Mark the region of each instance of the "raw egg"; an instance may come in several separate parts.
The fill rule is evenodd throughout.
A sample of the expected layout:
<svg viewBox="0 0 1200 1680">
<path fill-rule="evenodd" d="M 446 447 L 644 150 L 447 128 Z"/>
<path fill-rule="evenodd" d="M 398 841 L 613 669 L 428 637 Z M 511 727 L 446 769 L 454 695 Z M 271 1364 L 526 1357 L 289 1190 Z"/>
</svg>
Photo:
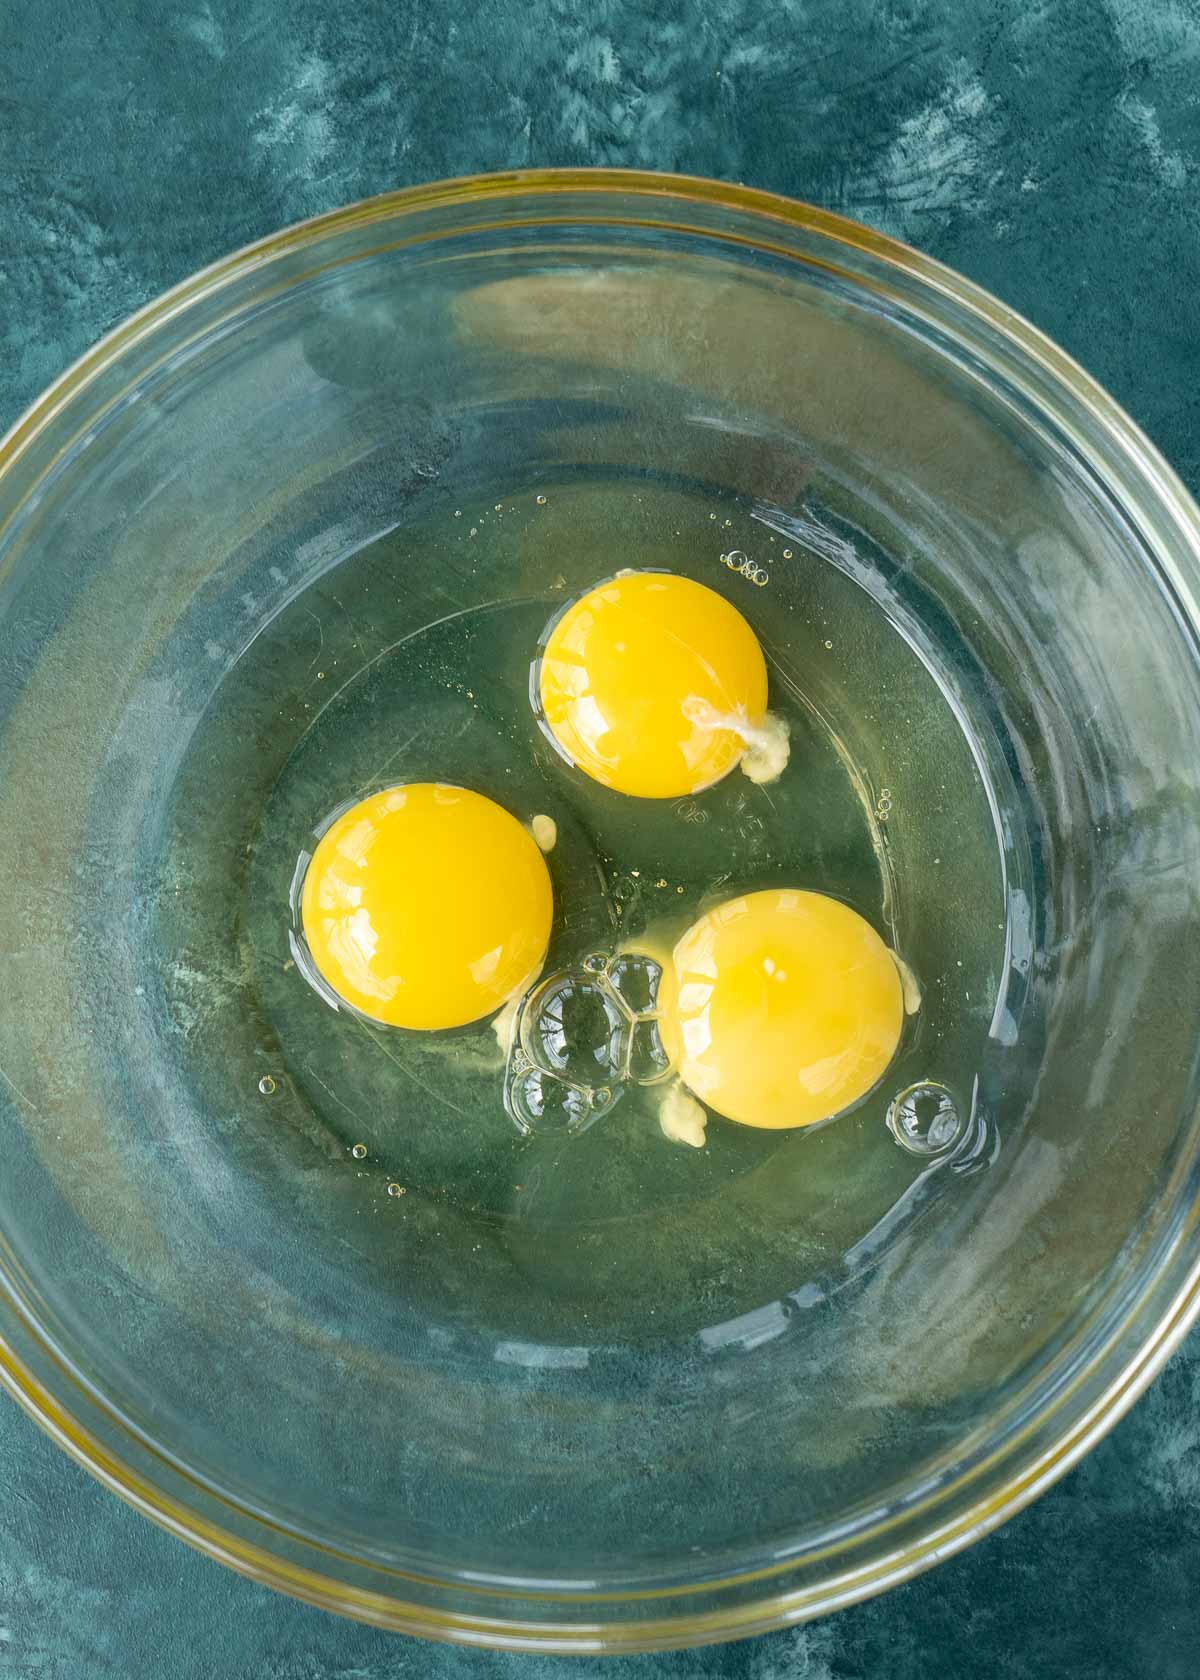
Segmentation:
<svg viewBox="0 0 1200 1680">
<path fill-rule="evenodd" d="M 700 918 L 677 943 L 663 973 L 660 998 L 663 1043 L 683 1083 L 717 1114 L 748 1126 L 772 1129 L 807 1126 L 844 1111 L 866 1094 L 884 1074 L 898 1047 L 904 1015 L 901 975 L 891 951 L 867 921 L 842 902 L 813 891 L 773 889 L 751 893 L 723 903 Z"/>
<path fill-rule="evenodd" d="M 434 783 L 414 783 L 377 792 L 337 817 L 321 837 L 304 876 L 301 898 L 302 927 L 313 964 L 334 993 L 364 1015 L 390 1026 L 429 1030 L 459 1027 L 498 1010 L 537 975 L 546 955 L 552 919 L 552 888 L 546 862 L 534 839 L 514 816 L 489 798 L 463 788 Z"/>
<path fill-rule="evenodd" d="M 598 585 L 569 606 L 551 627 L 538 667 L 535 688 L 545 726 L 562 755 L 605 787 L 641 797 L 672 798 L 696 792 L 722 779 L 758 741 L 767 711 L 767 668 L 757 638 L 746 620 L 723 596 L 688 578 L 664 573 L 628 571 Z"/>
</svg>

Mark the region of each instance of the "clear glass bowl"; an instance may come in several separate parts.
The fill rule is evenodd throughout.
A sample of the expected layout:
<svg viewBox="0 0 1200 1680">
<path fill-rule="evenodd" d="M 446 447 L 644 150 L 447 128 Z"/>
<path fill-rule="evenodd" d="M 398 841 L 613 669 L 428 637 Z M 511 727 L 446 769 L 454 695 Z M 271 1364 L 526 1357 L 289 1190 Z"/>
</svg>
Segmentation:
<svg viewBox="0 0 1200 1680">
<path fill-rule="evenodd" d="M 0 1023 L 4 1382 L 65 1448 L 138 1509 L 233 1568 L 320 1605 L 412 1634 L 546 1651 L 633 1650 L 731 1638 L 819 1614 L 902 1580 L 992 1528 L 1064 1471 L 1143 1389 L 1197 1311 L 1197 1023 L 1200 1019 L 1200 693 L 1197 510 L 1140 432 L 1074 364 L 1002 305 L 922 256 L 844 220 L 761 193 L 666 176 L 565 172 L 479 178 L 385 196 L 283 232 L 193 278 L 114 332 L 41 399 L 0 445 L 0 939 L 9 978 Z M 359 1117 L 301 1089 L 264 997 L 246 910 L 262 809 L 316 714 L 312 665 L 337 658 L 343 684 L 371 657 L 371 623 L 341 624 L 336 583 L 351 559 L 387 535 L 395 601 L 431 599 L 421 532 L 492 495 L 520 499 L 572 475 L 711 493 L 774 538 L 773 585 L 839 589 L 869 635 L 900 636 L 944 705 L 928 714 L 899 694 L 864 729 L 860 758 L 890 780 L 889 857 L 913 925 L 953 931 L 973 977 L 955 1011 L 982 1023 L 965 1146 L 950 1152 L 853 1115 L 691 1199 L 678 1174 L 535 1228 L 523 1204 L 471 1203 L 472 1148 L 430 1155 L 399 1221 L 376 1163 L 347 1155 Z M 969 750 L 971 797 L 987 804 L 997 909 L 984 891 L 976 837 L 937 772 Z M 559 1161 L 562 1183 L 605 1173 L 600 1153 Z M 283 632 L 314 605 L 308 643 Z"/>
</svg>

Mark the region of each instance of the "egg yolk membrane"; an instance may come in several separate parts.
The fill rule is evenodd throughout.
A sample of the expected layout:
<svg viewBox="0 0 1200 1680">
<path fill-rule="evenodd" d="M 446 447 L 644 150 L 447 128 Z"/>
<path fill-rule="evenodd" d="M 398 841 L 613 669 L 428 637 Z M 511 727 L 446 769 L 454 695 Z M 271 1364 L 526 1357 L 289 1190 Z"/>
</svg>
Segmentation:
<svg viewBox="0 0 1200 1680">
<path fill-rule="evenodd" d="M 895 958 L 869 923 L 846 905 L 818 892 L 774 889 L 747 894 L 710 910 L 681 937 L 664 969 L 659 997 L 664 1046 L 684 1085 L 719 1115 L 751 1127 L 777 1129 L 807 1126 L 841 1113 L 863 1097 L 884 1074 L 898 1047 L 904 1016 L 902 981 Z"/>
<path fill-rule="evenodd" d="M 536 670 L 535 696 L 546 730 L 563 756 L 599 783 L 625 794 L 650 798 L 673 798 L 697 792 L 720 780 L 746 756 L 748 773 L 758 780 L 772 779 L 786 763 L 786 730 L 767 714 L 767 667 L 756 636 L 742 615 L 720 594 L 690 579 L 665 573 L 629 571 L 596 586 L 566 609 L 551 627 Z"/>
<path fill-rule="evenodd" d="M 459 1027 L 492 1014 L 532 982 L 546 959 L 553 909 L 551 881 L 543 854 L 526 828 L 497 803 L 473 791 L 436 783 L 414 783 L 377 792 L 337 817 L 320 839 L 307 868 L 301 892 L 301 925 L 313 964 L 335 995 L 365 1016 L 389 1026 L 428 1030 Z"/>
</svg>

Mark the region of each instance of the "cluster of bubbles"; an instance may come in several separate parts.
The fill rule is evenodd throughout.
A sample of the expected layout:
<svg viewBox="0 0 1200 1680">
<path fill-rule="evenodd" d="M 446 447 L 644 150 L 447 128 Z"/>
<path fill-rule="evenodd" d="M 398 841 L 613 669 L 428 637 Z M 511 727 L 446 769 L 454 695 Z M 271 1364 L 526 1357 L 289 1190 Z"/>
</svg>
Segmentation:
<svg viewBox="0 0 1200 1680">
<path fill-rule="evenodd" d="M 757 586 L 762 587 L 769 582 L 769 572 L 753 561 L 741 550 L 734 549 L 720 554 L 721 563 Z"/>
<path fill-rule="evenodd" d="M 595 953 L 547 978 L 523 999 L 515 1020 L 505 1073 L 504 1098 L 507 1111 L 521 1133 L 580 1134 L 613 1108 L 630 1085 L 653 1084 L 669 1075 L 670 1065 L 662 1043 L 657 1014 L 661 967 L 648 957 L 636 954 L 607 955 Z"/>
</svg>

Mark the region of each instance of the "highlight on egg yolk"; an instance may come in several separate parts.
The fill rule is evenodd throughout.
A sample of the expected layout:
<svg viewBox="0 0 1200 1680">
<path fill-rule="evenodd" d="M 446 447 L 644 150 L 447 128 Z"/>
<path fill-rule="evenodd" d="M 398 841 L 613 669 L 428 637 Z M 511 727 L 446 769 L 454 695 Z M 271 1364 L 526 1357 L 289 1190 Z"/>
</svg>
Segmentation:
<svg viewBox="0 0 1200 1680">
<path fill-rule="evenodd" d="M 717 1113 L 748 1126 L 772 1129 L 806 1126 L 840 1113 L 866 1094 L 884 1074 L 898 1046 L 904 1014 L 901 978 L 895 959 L 871 925 L 847 905 L 818 892 L 776 889 L 751 893 L 718 906 L 699 919 L 679 940 L 664 970 L 660 1000 L 664 1045 L 684 1084 Z"/>
<path fill-rule="evenodd" d="M 762 720 L 767 706 L 767 669 L 758 641 L 743 616 L 718 593 L 688 578 L 655 572 L 625 572 L 595 587 L 571 605 L 553 625 L 542 653 L 537 679 L 541 712 L 547 729 L 565 757 L 603 785 L 630 795 L 667 799 L 696 792 L 718 781 L 738 763 L 747 746 L 746 736 L 730 723 L 754 729 Z"/>
<path fill-rule="evenodd" d="M 320 839 L 305 874 L 301 897 L 301 922 L 311 958 L 328 986 L 361 1013 L 389 1026 L 430 1030 L 461 1026 L 495 1012 L 535 977 L 545 959 L 552 919 L 552 888 L 544 856 L 530 834 L 507 810 L 479 793 L 443 784 L 414 783 L 385 790 L 359 802 L 335 820 Z"/>
</svg>

